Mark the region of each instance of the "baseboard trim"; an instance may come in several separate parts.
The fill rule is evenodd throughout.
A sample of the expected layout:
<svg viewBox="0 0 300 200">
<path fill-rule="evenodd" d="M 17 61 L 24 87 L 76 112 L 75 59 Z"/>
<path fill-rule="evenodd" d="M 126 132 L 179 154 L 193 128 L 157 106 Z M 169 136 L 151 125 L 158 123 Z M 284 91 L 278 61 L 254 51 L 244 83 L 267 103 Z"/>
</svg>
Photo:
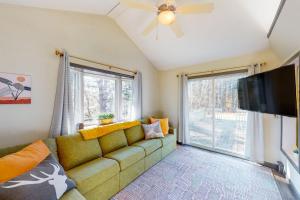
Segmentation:
<svg viewBox="0 0 300 200">
<path fill-rule="evenodd" d="M 300 195 L 297 190 L 295 186 L 291 180 L 289 178 L 288 183 L 289 181 L 289 186 L 294 195 L 298 198 L 296 199 L 300 199 Z"/>
</svg>

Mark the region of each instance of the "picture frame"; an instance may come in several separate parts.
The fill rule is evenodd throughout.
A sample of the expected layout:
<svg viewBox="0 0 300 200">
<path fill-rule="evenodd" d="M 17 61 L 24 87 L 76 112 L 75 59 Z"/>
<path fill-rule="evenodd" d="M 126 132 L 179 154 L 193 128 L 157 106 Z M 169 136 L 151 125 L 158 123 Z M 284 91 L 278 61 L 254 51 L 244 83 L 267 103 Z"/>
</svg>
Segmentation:
<svg viewBox="0 0 300 200">
<path fill-rule="evenodd" d="M 31 104 L 31 76 L 22 74 L 8 73 L 0 72 L 0 104 Z"/>
</svg>

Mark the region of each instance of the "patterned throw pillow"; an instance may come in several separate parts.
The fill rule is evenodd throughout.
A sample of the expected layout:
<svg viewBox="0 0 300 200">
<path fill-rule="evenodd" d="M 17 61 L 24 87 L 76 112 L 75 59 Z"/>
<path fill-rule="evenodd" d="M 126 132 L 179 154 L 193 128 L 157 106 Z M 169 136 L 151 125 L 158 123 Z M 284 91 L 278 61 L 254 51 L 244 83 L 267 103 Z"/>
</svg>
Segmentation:
<svg viewBox="0 0 300 200">
<path fill-rule="evenodd" d="M 160 126 L 161 124 L 162 131 L 165 137 L 169 132 L 169 122 L 168 118 L 157 119 L 152 117 L 150 117 L 150 122 L 153 123 L 157 121 L 160 121 Z"/>
<path fill-rule="evenodd" d="M 74 188 L 75 188 L 75 183 L 70 179 L 66 175 L 62 167 L 51 154 L 37 166 L 28 172 L 21 175 L 4 183 L 0 184 L 0 199 L 11 200 L 56 200 L 60 198 L 66 192 Z"/>
<path fill-rule="evenodd" d="M 146 141 L 147 139 L 160 138 L 164 137 L 160 124 L 160 123 L 158 120 L 157 122 L 150 124 L 142 124 L 144 130 L 145 136 Z"/>
</svg>

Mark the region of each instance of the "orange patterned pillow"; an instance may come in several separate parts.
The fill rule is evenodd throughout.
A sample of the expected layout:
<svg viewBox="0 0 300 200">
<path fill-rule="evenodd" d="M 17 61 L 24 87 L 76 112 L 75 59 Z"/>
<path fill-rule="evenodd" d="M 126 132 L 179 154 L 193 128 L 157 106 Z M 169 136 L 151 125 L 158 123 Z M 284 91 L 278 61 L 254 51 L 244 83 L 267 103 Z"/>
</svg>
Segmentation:
<svg viewBox="0 0 300 200">
<path fill-rule="evenodd" d="M 34 168 L 47 157 L 50 153 L 50 151 L 46 145 L 40 140 L 38 141 L 37 141 L 17 152 L 0 158 L 0 183 L 3 183 L 18 176 L 23 174 L 24 173 L 29 171 Z"/>
<path fill-rule="evenodd" d="M 151 124 L 157 121 L 160 121 L 161 128 L 164 135 L 164 136 L 168 134 L 169 132 L 169 125 L 168 118 L 158 119 L 150 117 L 150 120 Z"/>
</svg>

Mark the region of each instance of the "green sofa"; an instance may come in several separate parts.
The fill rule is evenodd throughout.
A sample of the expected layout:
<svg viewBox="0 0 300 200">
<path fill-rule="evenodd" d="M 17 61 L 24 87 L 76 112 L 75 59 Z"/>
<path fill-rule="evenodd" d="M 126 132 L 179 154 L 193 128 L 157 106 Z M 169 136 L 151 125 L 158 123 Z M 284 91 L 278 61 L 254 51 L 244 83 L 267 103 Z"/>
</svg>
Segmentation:
<svg viewBox="0 0 300 200">
<path fill-rule="evenodd" d="M 89 140 L 84 140 L 80 134 L 65 136 L 61 136 L 54 139 L 48 139 L 44 140 L 54 156 L 57 158 L 69 177 L 76 182 L 77 188 L 66 193 L 61 199 L 64 200 L 102 200 L 110 198 L 129 184 L 140 175 L 176 149 L 176 129 L 170 128 L 170 133 L 163 138 L 157 139 L 145 140 L 144 132 L 141 125 L 122 130 L 116 131 L 97 139 Z M 2 149 L 0 149 L 0 157 L 18 151 L 26 145 L 19 145 L 19 146 Z"/>
</svg>

